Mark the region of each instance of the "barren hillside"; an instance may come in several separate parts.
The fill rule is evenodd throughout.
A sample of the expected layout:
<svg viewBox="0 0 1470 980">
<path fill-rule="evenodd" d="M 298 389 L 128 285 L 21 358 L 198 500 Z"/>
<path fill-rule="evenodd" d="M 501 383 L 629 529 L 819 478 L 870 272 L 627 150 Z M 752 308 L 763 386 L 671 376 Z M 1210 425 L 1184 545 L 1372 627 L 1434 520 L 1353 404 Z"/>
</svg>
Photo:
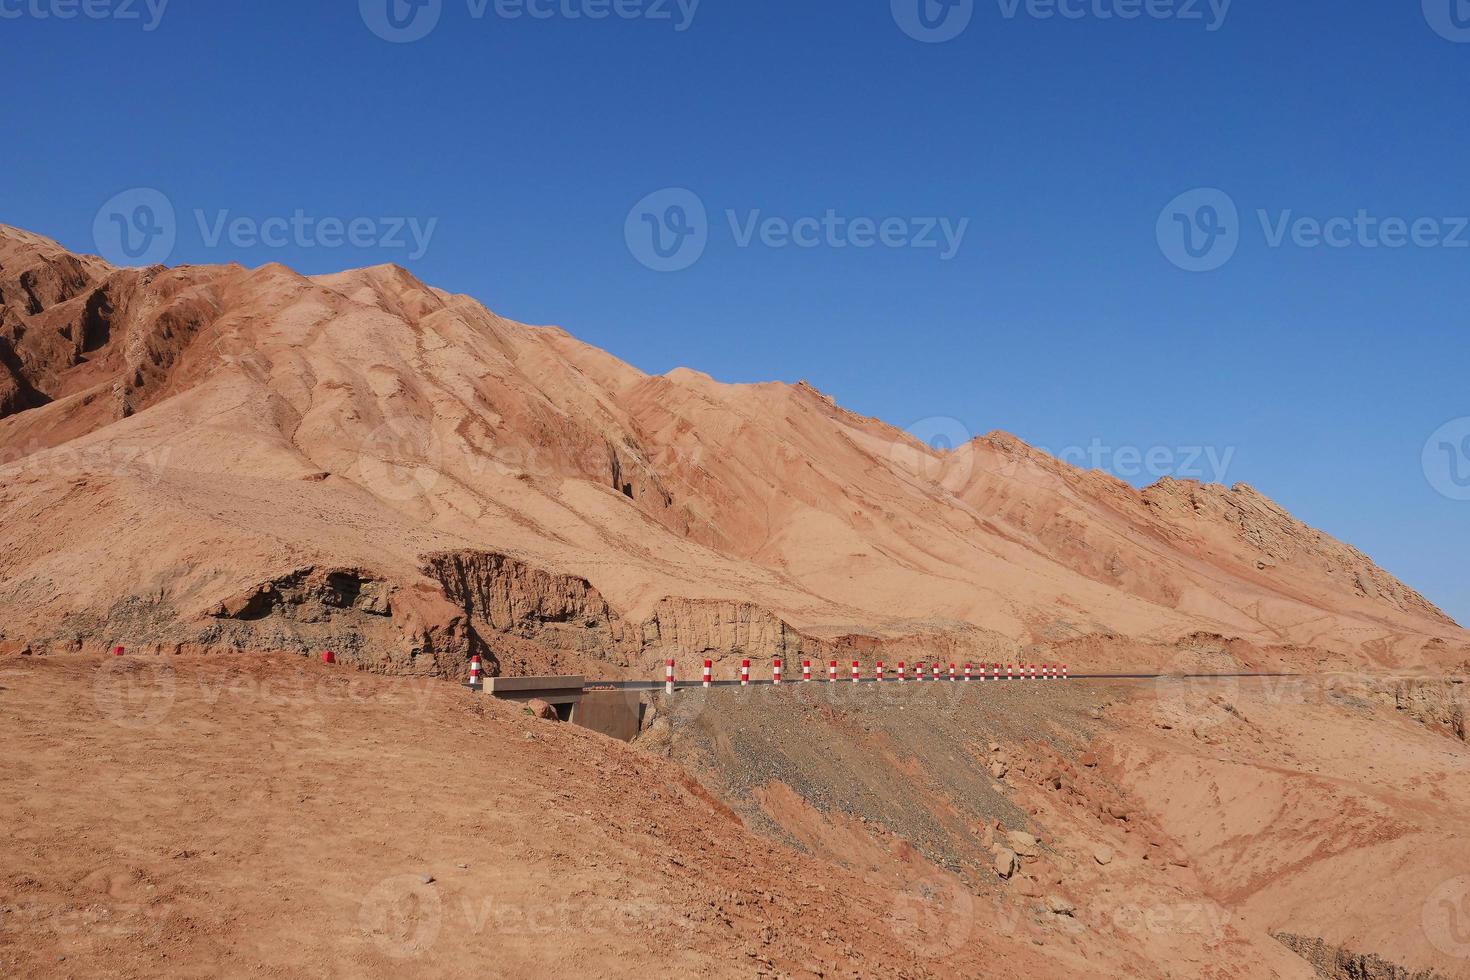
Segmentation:
<svg viewBox="0 0 1470 980">
<path fill-rule="evenodd" d="M 305 649 L 328 644 L 359 664 L 390 672 L 458 674 L 471 650 L 488 656 L 492 671 L 574 669 L 605 676 L 641 673 L 666 656 L 727 658 L 893 645 L 977 657 L 1066 644 L 1117 666 L 1166 666 L 1184 639 L 1201 633 L 1236 642 L 1242 663 L 1300 666 L 1332 662 L 1403 667 L 1463 663 L 1468 636 L 1436 608 L 1354 549 L 1302 524 L 1255 490 L 1166 481 L 1140 492 L 1102 473 L 1077 470 L 998 432 L 940 452 L 881 422 L 845 411 L 808 384 L 725 385 L 689 369 L 651 377 L 555 329 L 510 323 L 470 299 L 429 288 L 395 266 L 307 279 L 279 265 L 117 269 L 12 228 L 0 235 L 0 649 Z"/>
</svg>

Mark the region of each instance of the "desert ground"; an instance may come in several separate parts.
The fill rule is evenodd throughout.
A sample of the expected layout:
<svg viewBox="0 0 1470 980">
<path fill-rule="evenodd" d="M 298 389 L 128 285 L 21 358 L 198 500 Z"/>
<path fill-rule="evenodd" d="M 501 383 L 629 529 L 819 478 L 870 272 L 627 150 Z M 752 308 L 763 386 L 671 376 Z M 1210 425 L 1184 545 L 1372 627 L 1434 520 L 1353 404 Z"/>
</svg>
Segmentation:
<svg viewBox="0 0 1470 980">
<path fill-rule="evenodd" d="M 657 694 L 640 737 L 631 746 L 440 680 L 381 676 L 286 655 L 100 657 L 64 655 L 5 658 L 0 681 L 8 759 L 0 774 L 7 843 L 0 860 L 0 967 L 7 976 L 694 976 L 1380 978 L 1470 977 L 1470 842 L 1463 816 L 1470 801 L 1470 748 L 1464 740 L 1464 684 L 1348 677 L 1277 679 L 788 685 Z"/>
</svg>

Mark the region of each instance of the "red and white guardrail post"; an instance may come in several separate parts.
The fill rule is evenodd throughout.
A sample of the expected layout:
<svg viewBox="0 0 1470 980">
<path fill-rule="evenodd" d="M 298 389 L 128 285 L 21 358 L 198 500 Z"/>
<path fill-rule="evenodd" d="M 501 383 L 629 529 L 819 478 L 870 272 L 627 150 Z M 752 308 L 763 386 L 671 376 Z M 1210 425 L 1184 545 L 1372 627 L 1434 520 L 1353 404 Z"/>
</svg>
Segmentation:
<svg viewBox="0 0 1470 980">
<path fill-rule="evenodd" d="M 948 668 L 948 676 L 950 681 L 952 682 L 956 681 L 956 665 L 951 663 Z"/>
<path fill-rule="evenodd" d="M 803 662 L 802 678 L 803 682 L 811 682 L 811 665 L 809 659 L 804 659 Z"/>
<path fill-rule="evenodd" d="M 740 673 L 740 683 L 742 687 L 749 686 L 750 661 L 743 658 Z"/>
<path fill-rule="evenodd" d="M 712 660 L 706 659 L 703 664 L 702 685 L 705 689 L 712 686 Z"/>
<path fill-rule="evenodd" d="M 780 686 L 782 678 L 782 666 L 780 658 L 773 661 L 773 685 Z"/>
<path fill-rule="evenodd" d="M 969 662 L 964 665 L 964 678 L 966 682 L 972 681 L 972 666 Z"/>
<path fill-rule="evenodd" d="M 479 655 L 473 655 L 470 664 L 469 682 L 468 686 L 475 691 L 481 689 L 481 659 Z"/>
<path fill-rule="evenodd" d="M 675 661 L 671 658 L 667 658 L 665 668 L 666 693 L 673 694 L 675 687 Z"/>
<path fill-rule="evenodd" d="M 1064 680 L 1068 679 L 1068 668 L 1066 664 L 1061 665 L 1061 678 Z"/>
<path fill-rule="evenodd" d="M 898 680 L 901 682 L 906 682 L 905 669 L 905 663 L 899 660 L 897 668 Z"/>
<path fill-rule="evenodd" d="M 828 669 L 828 675 L 829 683 L 835 683 L 837 679 L 837 661 L 834 659 L 829 662 Z"/>
<path fill-rule="evenodd" d="M 857 684 L 860 680 L 860 668 L 859 661 L 855 660 L 851 662 L 851 681 Z"/>
<path fill-rule="evenodd" d="M 876 680 L 881 683 L 884 679 L 884 662 L 880 660 L 876 662 Z"/>
</svg>

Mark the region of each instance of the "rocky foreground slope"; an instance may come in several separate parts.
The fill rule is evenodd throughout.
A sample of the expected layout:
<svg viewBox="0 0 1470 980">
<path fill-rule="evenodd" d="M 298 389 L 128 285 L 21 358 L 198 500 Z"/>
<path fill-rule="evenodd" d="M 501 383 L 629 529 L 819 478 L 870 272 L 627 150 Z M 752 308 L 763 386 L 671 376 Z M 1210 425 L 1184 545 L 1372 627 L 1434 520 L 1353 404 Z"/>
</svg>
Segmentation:
<svg viewBox="0 0 1470 980">
<path fill-rule="evenodd" d="M 1470 972 L 1470 848 L 1463 815 L 1470 802 L 1470 750 L 1438 716 L 1464 707 L 1463 687 L 1443 680 L 1410 689 L 1358 678 L 1024 684 L 804 684 L 661 694 L 645 735 L 630 746 L 436 679 L 374 676 L 289 655 L 156 657 L 0 656 L 0 729 L 9 753 L 0 781 L 8 837 L 0 853 L 0 974 L 9 977 L 584 977 L 1103 978 L 1110 980 L 1464 980 Z"/>
<path fill-rule="evenodd" d="M 676 760 L 758 831 L 795 850 L 827 860 L 864 879 L 871 893 L 897 893 L 894 927 L 942 976 L 990 975 L 976 948 L 1007 959 L 1015 946 L 1029 944 L 1049 961 L 1036 976 L 1319 977 L 1329 980 L 1459 980 L 1470 977 L 1470 850 L 1463 814 L 1470 796 L 1464 678 L 1405 684 L 1352 674 L 1299 678 L 1005 685 L 797 684 L 780 689 L 687 691 L 665 699 L 638 745 Z"/>
<path fill-rule="evenodd" d="M 641 675 L 664 657 L 730 659 L 883 650 L 983 659 L 1073 653 L 1101 666 L 1167 666 L 1200 635 L 1243 665 L 1448 666 L 1470 659 L 1466 632 L 1356 550 L 1302 524 L 1255 490 L 1167 480 L 1140 492 L 1102 473 L 1080 471 L 997 432 L 941 452 L 878 420 L 852 415 L 806 384 L 725 385 L 687 369 L 651 377 L 555 329 L 521 326 L 385 266 L 308 279 L 278 265 L 119 269 L 28 233 L 0 227 L 0 650 L 157 649 L 305 650 L 325 645 L 373 670 L 456 675 L 475 651 L 496 671 L 576 670 L 599 676 Z"/>
</svg>

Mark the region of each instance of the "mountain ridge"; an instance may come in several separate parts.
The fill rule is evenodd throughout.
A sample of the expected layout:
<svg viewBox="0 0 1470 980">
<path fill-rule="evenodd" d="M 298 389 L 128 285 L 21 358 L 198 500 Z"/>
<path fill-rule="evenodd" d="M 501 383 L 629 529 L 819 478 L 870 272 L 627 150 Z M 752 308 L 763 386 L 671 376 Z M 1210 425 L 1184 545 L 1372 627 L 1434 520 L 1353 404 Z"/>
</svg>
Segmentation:
<svg viewBox="0 0 1470 980">
<path fill-rule="evenodd" d="M 939 451 L 886 423 L 851 412 L 806 382 L 726 385 L 691 367 L 651 376 L 557 327 L 532 327 L 501 318 L 471 298 L 432 288 L 394 264 L 308 277 L 278 264 L 118 268 L 0 225 L 0 511 L 2 644 L 65 648 L 113 642 L 112 631 L 134 628 L 141 644 L 230 648 L 275 643 L 287 649 L 338 636 L 367 663 L 394 663 L 451 635 L 464 654 L 474 615 L 450 601 L 424 569 L 428 553 L 498 554 L 550 574 L 588 580 L 625 621 L 644 622 L 668 599 L 757 607 L 808 637 L 871 636 L 875 641 L 948 632 L 962 650 L 1016 650 L 1062 632 L 1131 638 L 1144 650 L 1204 631 L 1272 648 L 1322 651 L 1343 663 L 1417 664 L 1449 657 L 1467 637 L 1442 611 L 1352 547 L 1306 525 L 1254 489 L 1166 479 L 1139 490 L 1104 472 L 1081 470 L 997 431 Z M 417 610 L 410 619 L 363 620 L 349 604 L 312 611 L 323 632 L 297 621 L 225 634 L 209 612 L 230 598 L 306 569 L 353 569 Z M 594 661 L 589 668 L 637 673 L 646 664 Z M 112 561 L 136 571 L 134 581 L 96 570 Z M 144 628 L 117 611 L 151 604 Z M 545 650 L 574 660 L 586 651 Z"/>
</svg>

